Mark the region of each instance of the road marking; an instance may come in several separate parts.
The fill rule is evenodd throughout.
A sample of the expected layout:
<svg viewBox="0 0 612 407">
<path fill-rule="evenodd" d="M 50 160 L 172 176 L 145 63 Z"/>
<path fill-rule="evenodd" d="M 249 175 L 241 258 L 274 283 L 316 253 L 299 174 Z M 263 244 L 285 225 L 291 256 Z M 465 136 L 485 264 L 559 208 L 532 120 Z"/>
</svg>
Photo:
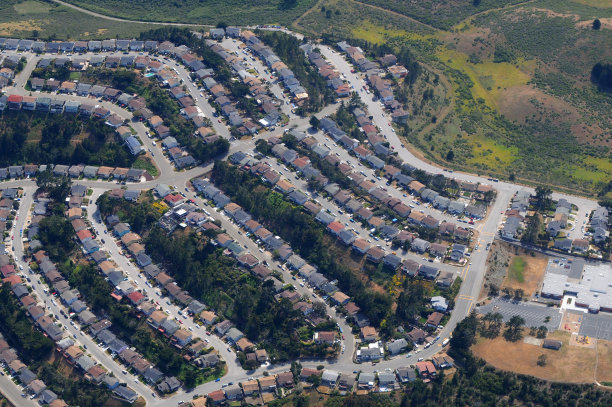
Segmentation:
<svg viewBox="0 0 612 407">
<path fill-rule="evenodd" d="M 464 300 L 473 301 L 475 297 L 466 295 L 460 294 L 462 295 L 458 295 L 457 298 L 459 300 Z"/>
<path fill-rule="evenodd" d="M 460 275 L 461 279 L 465 281 L 465 279 L 468 273 L 471 266 L 469 265 L 463 269 Z"/>
</svg>

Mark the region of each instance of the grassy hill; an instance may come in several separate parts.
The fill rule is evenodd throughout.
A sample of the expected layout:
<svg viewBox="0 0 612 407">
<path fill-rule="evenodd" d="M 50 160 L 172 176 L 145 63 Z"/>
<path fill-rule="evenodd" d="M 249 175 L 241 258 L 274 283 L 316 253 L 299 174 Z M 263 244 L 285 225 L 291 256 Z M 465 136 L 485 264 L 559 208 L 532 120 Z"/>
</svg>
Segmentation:
<svg viewBox="0 0 612 407">
<path fill-rule="evenodd" d="M 410 47 L 430 72 L 447 80 L 446 99 L 435 107 L 438 111 L 412 115 L 410 129 L 403 136 L 427 158 L 452 167 L 508 179 L 547 183 L 590 194 L 598 190 L 601 184 L 612 178 L 612 118 L 612 96 L 598 91 L 590 81 L 590 73 L 594 63 L 612 61 L 612 9 L 607 1 L 567 0 L 563 1 L 541 0 L 523 2 L 503 1 L 483 1 L 475 8 L 472 1 L 440 1 L 432 8 L 430 2 L 367 0 L 327 0 L 323 8 L 316 7 L 296 21 L 294 28 L 332 38 L 353 37 L 373 43 Z M 594 18 L 602 20 L 602 29 L 591 29 Z M 444 162 L 449 149 L 454 151 L 454 161 Z M 420 102 L 422 95 L 415 91 L 415 102 Z"/>
<path fill-rule="evenodd" d="M 256 0 L 252 1 L 236 0 L 68 0 L 68 2 L 98 13 L 136 20 L 172 22 L 178 22 L 215 25 L 221 22 L 233 25 L 281 24 L 289 24 L 314 4 L 316 0 Z"/>
<path fill-rule="evenodd" d="M 118 36 L 122 38 L 136 38 L 141 31 L 149 30 L 157 26 L 146 24 L 126 24 L 122 22 L 112 21 L 88 15 L 74 9 L 51 2 L 32 0 L 1 0 L 0 5 L 0 36 L 37 38 L 62 40 L 78 39 L 114 38 Z"/>
</svg>

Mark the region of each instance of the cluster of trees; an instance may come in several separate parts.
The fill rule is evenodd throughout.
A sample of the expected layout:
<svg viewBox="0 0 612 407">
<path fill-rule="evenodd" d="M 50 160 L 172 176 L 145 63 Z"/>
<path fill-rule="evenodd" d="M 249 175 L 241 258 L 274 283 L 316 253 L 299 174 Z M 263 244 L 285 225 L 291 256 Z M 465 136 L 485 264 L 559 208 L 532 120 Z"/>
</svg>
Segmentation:
<svg viewBox="0 0 612 407">
<path fill-rule="evenodd" d="M 70 67 L 71 63 L 62 66 L 58 66 L 50 65 L 44 68 L 40 67 L 35 68 L 32 72 L 31 77 L 37 78 L 48 79 L 55 79 L 59 81 L 65 81 L 69 79 L 70 75 Z"/>
<path fill-rule="evenodd" d="M 430 174 L 420 169 L 416 169 L 409 167 L 401 166 L 402 173 L 412 177 L 427 187 L 435 191 L 444 196 L 449 198 L 458 196 L 460 189 L 459 185 L 454 179 L 446 177 L 441 174 Z"/>
<path fill-rule="evenodd" d="M 292 36 L 278 31 L 257 31 L 257 34 L 262 41 L 272 48 L 276 55 L 292 70 L 296 77 L 307 92 L 309 97 L 306 103 L 295 111 L 303 116 L 310 112 L 315 112 L 319 110 L 327 104 L 335 100 L 335 93 L 328 87 L 325 79 L 319 75 L 315 67 L 308 61 L 303 52 L 299 47 L 301 45 L 299 40 Z"/>
<path fill-rule="evenodd" d="M 72 252 L 76 247 L 75 242 L 71 239 L 74 235 L 74 230 L 68 220 L 63 215 L 54 215 L 43 218 L 40 222 L 38 236 L 46 251 L 52 261 L 61 261 L 66 259 L 66 255 Z"/>
<path fill-rule="evenodd" d="M 246 172 L 242 172 L 225 162 L 216 162 L 211 177 L 214 183 L 268 229 L 288 242 L 296 252 L 312 264 L 316 265 L 321 273 L 331 280 L 337 280 L 339 289 L 351 296 L 370 320 L 374 326 L 379 326 L 386 316 L 390 314 L 392 301 L 389 296 L 369 290 L 353 271 L 341 264 L 330 249 L 330 239 L 326 236 L 324 227 L 319 224 L 314 218 L 297 207 L 284 200 L 283 196 L 260 184 L 259 179 Z"/>
<path fill-rule="evenodd" d="M 340 106 L 336 112 L 331 118 L 335 121 L 342 130 L 346 132 L 349 137 L 356 139 L 363 142 L 367 139 L 364 133 L 360 131 L 360 129 L 352 112 L 351 105 L 347 106 L 342 102 Z"/>
<path fill-rule="evenodd" d="M 593 67 L 591 73 L 591 81 L 597 85 L 600 91 L 608 92 L 612 92 L 612 63 L 605 63 L 597 62 Z"/>
<path fill-rule="evenodd" d="M 107 165 L 111 166 L 130 167 L 134 159 L 129 153 L 126 148 L 114 141 L 114 131 L 99 120 L 91 119 L 85 119 L 72 115 L 42 115 L 36 112 L 16 111 L 7 111 L 0 118 L 0 166 L 27 163 L 49 163 L 70 165 L 75 164 Z M 77 138 L 83 140 L 75 142 Z"/>
<path fill-rule="evenodd" d="M 33 323 L 28 317 L 25 310 L 21 307 L 13 294 L 9 285 L 5 284 L 0 287 L 0 331 L 10 346 L 14 347 L 22 361 L 29 365 L 33 364 L 35 365 L 48 358 L 53 350 L 54 346 L 53 342 L 39 331 L 33 327 Z"/>
<path fill-rule="evenodd" d="M 516 59 L 516 57 L 512 50 L 500 44 L 496 44 L 493 57 L 493 63 L 500 63 L 504 62 L 513 63 Z"/>
<path fill-rule="evenodd" d="M 223 254 L 223 251 L 212 244 L 207 237 L 199 236 L 195 233 L 168 235 L 157 227 L 152 229 L 145 239 L 147 250 L 153 258 L 169 270 L 179 286 L 186 290 L 216 311 L 220 317 L 229 318 L 252 342 L 262 344 L 273 360 L 280 362 L 306 355 L 311 356 L 324 356 L 323 349 L 309 349 L 298 340 L 297 333 L 298 329 L 306 325 L 300 310 L 294 310 L 292 304 L 286 299 L 276 301 L 273 281 L 263 282 L 238 266 L 234 259 Z"/>
<path fill-rule="evenodd" d="M 106 404 L 112 396 L 110 391 L 104 386 L 99 386 L 86 379 L 79 375 L 75 375 L 75 377 L 68 377 L 60 373 L 62 361 L 62 358 L 58 358 L 51 364 L 46 361 L 38 371 L 38 376 L 47 386 L 47 388 L 54 392 L 63 400 L 70 405 L 78 405 L 82 407 L 94 407 Z"/>
<path fill-rule="evenodd" d="M 48 194 L 48 197 L 52 199 L 50 205 L 54 210 L 56 206 L 59 206 L 55 212 L 59 215 L 63 215 L 63 204 L 65 200 L 69 195 L 72 182 L 71 178 L 67 176 L 56 176 L 49 168 L 45 171 L 39 172 L 36 177 L 36 183 L 40 191 Z"/>
<path fill-rule="evenodd" d="M 141 197 L 141 202 L 136 205 L 125 200 L 121 199 L 111 199 L 108 194 L 103 194 L 97 199 L 96 204 L 102 217 L 117 213 L 121 221 L 130 224 L 131 230 L 141 235 L 152 228 L 154 224 L 158 221 L 161 216 L 160 212 L 150 205 L 153 200 L 153 196 L 152 191 L 146 191 Z"/>
</svg>

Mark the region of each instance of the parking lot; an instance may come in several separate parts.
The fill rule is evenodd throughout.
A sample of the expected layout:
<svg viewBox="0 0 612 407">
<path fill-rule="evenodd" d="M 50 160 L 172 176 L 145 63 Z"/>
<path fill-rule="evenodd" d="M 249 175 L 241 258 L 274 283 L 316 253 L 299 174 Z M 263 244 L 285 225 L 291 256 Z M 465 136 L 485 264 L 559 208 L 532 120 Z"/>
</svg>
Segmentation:
<svg viewBox="0 0 612 407">
<path fill-rule="evenodd" d="M 581 324 L 579 334 L 585 336 L 607 340 L 612 340 L 612 316 L 601 314 L 584 314 Z"/>
<path fill-rule="evenodd" d="M 498 298 L 485 306 L 477 307 L 477 312 L 481 314 L 485 314 L 489 312 L 499 312 L 503 317 L 504 322 L 509 321 L 513 316 L 518 315 L 525 319 L 525 327 L 538 327 L 542 325 L 546 326 L 550 332 L 558 329 L 561 321 L 561 315 L 558 308 L 554 308 L 521 302 L 516 303 Z M 550 321 L 545 323 L 546 317 L 550 317 Z"/>
</svg>

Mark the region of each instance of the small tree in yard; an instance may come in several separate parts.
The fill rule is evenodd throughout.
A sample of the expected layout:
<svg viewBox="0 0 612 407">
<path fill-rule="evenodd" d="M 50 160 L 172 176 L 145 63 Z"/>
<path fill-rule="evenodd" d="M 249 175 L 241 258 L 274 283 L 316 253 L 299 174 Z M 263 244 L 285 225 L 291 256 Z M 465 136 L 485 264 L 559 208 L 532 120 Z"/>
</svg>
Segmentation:
<svg viewBox="0 0 612 407">
<path fill-rule="evenodd" d="M 537 363 L 538 366 L 542 366 L 542 367 L 546 365 L 547 361 L 547 356 L 545 354 L 541 354 L 538 358 Z"/>
<path fill-rule="evenodd" d="M 310 124 L 312 128 L 317 129 L 319 125 L 319 119 L 315 116 L 314 115 L 310 117 L 309 124 Z"/>
<path fill-rule="evenodd" d="M 542 325 L 537 330 L 537 338 L 542 339 L 546 338 L 546 337 L 548 330 L 546 326 Z"/>
<path fill-rule="evenodd" d="M 312 306 L 313 308 L 313 314 L 316 316 L 320 317 L 324 317 L 326 314 L 326 308 L 325 304 L 321 301 L 315 301 Z"/>
</svg>

